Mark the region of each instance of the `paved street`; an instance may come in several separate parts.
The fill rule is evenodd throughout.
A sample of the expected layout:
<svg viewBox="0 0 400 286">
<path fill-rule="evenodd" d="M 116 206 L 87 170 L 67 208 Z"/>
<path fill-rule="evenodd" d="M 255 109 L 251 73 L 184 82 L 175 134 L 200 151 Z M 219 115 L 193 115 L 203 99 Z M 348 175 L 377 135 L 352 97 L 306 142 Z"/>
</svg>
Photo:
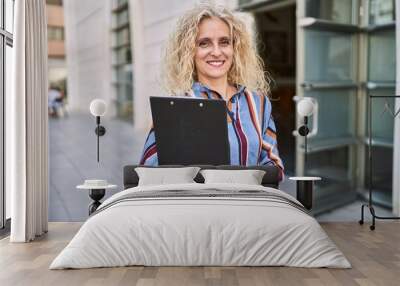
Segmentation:
<svg viewBox="0 0 400 286">
<path fill-rule="evenodd" d="M 67 117 L 49 120 L 50 156 L 50 182 L 49 205 L 49 221 L 83 221 L 87 219 L 88 205 L 91 201 L 88 196 L 88 191 L 76 189 L 76 185 L 82 184 L 85 179 L 107 179 L 110 183 L 119 185 L 115 191 L 107 191 L 106 197 L 122 189 L 123 165 L 138 163 L 146 134 L 135 134 L 132 124 L 118 120 L 102 119 L 102 124 L 106 129 L 106 133 L 100 140 L 100 163 L 97 163 L 96 152 L 95 118 L 90 115 L 72 114 Z"/>
<path fill-rule="evenodd" d="M 82 184 L 85 179 L 107 179 L 110 183 L 119 185 L 117 189 L 112 191 L 107 191 L 106 197 L 122 190 L 123 166 L 129 164 L 137 164 L 144 144 L 146 133 L 135 133 L 132 124 L 115 119 L 102 119 L 102 123 L 106 128 L 106 134 L 100 140 L 100 164 L 96 160 L 96 137 L 94 132 L 95 126 L 95 118 L 88 114 L 71 114 L 67 117 L 49 120 L 50 154 L 50 180 L 49 203 L 49 221 L 85 221 L 88 216 L 88 206 L 91 201 L 88 196 L 88 191 L 76 189 L 76 185 Z M 361 202 L 357 202 L 317 217 L 319 221 L 355 221 L 359 220 Z M 279 188 L 295 196 L 295 187 L 292 181 L 286 180 Z M 386 209 L 377 208 L 377 214 L 382 215 L 391 215 Z"/>
</svg>

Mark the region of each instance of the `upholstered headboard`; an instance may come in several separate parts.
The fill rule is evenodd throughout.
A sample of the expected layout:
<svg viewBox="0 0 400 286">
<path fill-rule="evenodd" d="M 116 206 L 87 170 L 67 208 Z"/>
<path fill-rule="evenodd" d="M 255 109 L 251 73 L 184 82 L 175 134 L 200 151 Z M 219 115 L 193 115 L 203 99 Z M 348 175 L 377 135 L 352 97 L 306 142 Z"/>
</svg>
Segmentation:
<svg viewBox="0 0 400 286">
<path fill-rule="evenodd" d="M 275 166 L 246 166 L 224 165 L 219 166 L 203 165 L 195 165 L 203 169 L 223 169 L 227 170 L 232 169 L 254 169 L 267 171 L 263 178 L 262 183 L 263 186 L 277 188 L 279 187 L 279 168 Z M 142 167 L 156 168 L 161 167 L 165 168 L 168 167 L 182 167 L 184 166 L 178 165 L 149 166 L 133 165 L 128 165 L 124 167 L 123 173 L 124 171 L 123 177 L 124 189 L 135 187 L 138 185 L 139 178 L 134 168 L 141 166 Z M 200 173 L 196 176 L 195 181 L 198 183 L 204 183 L 204 179 Z"/>
</svg>

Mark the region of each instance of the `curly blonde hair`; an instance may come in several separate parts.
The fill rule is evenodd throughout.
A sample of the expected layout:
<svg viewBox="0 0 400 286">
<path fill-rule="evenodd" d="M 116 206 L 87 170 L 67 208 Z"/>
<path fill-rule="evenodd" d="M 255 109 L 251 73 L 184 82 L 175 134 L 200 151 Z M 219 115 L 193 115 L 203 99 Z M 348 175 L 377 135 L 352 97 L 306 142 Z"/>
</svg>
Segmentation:
<svg viewBox="0 0 400 286">
<path fill-rule="evenodd" d="M 234 52 L 232 65 L 228 73 L 228 82 L 231 84 L 238 84 L 243 85 L 252 90 L 268 95 L 270 91 L 270 87 L 271 79 L 268 72 L 264 71 L 264 63 L 257 51 L 256 46 L 244 22 L 236 16 L 228 9 L 222 6 L 206 3 L 202 3 L 185 13 L 178 21 L 175 29 L 168 41 L 162 63 L 162 70 L 163 86 L 168 94 L 175 95 L 181 95 L 189 91 L 197 77 L 194 60 L 199 23 L 206 18 L 216 17 L 224 21 L 229 27 L 231 32 Z"/>
</svg>

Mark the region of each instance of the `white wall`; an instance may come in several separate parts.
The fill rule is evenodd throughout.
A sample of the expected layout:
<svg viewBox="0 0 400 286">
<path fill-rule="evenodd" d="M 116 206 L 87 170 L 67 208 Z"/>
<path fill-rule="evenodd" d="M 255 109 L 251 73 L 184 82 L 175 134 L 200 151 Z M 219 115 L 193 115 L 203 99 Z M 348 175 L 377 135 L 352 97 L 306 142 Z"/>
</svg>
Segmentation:
<svg viewBox="0 0 400 286">
<path fill-rule="evenodd" d="M 178 18 L 187 10 L 191 8 L 200 1 L 192 0 L 173 0 L 169 1 L 161 0 L 130 0 L 131 21 L 133 29 L 131 29 L 134 46 L 133 48 L 134 68 L 134 116 L 135 128 L 141 130 L 149 128 L 151 115 L 149 104 L 149 96 L 156 95 L 162 95 L 162 91 L 160 83 L 160 65 L 163 48 L 166 40 L 173 29 Z M 231 8 L 237 7 L 237 0 L 222 0 L 213 2 L 223 4 Z"/>
<path fill-rule="evenodd" d="M 66 58 L 68 73 L 67 82 L 68 86 L 69 106 L 70 110 L 87 112 L 90 101 L 94 98 L 103 98 L 112 110 L 107 111 L 108 116 L 115 116 L 115 92 L 112 87 L 111 60 L 111 0 L 64 0 Z M 201 0 L 129 0 L 131 28 L 133 48 L 133 68 L 134 88 L 133 92 L 134 118 L 135 128 L 144 130 L 149 127 L 151 114 L 148 99 L 149 95 L 162 95 L 160 80 L 160 64 L 163 46 L 174 26 L 177 19 L 187 10 L 193 6 Z M 237 6 L 237 0 L 218 0 L 214 2 L 233 8 Z"/>
<path fill-rule="evenodd" d="M 396 215 L 400 215 L 400 114 L 395 118 L 394 137 L 394 154 L 393 160 L 394 164 L 393 169 L 393 211 Z M 396 63 L 396 94 L 400 96 L 400 5 L 398 1 L 396 1 Z M 399 98 L 396 102 L 396 111 L 400 109 L 400 101 Z"/>
<path fill-rule="evenodd" d="M 107 98 L 111 104 L 114 94 L 111 84 L 111 65 L 110 60 L 111 42 L 109 38 L 111 34 L 111 6 L 112 0 L 87 0 L 83 1 L 75 0 L 65 0 L 64 14 L 65 12 L 66 46 L 68 73 L 68 90 L 71 104 L 74 109 L 87 111 L 90 100 L 95 97 Z M 149 96 L 156 95 L 163 95 L 160 76 L 160 63 L 165 42 L 175 26 L 177 19 L 186 11 L 201 0 L 129 0 L 133 64 L 133 96 L 134 126 L 136 130 L 147 132 L 151 123 L 151 115 L 149 103 Z M 213 2 L 235 9 L 238 4 L 238 0 L 221 0 Z M 244 19 L 250 27 L 254 27 L 253 15 L 244 13 Z M 90 70 L 89 75 L 85 70 Z"/>
<path fill-rule="evenodd" d="M 114 94 L 111 83 L 111 7 L 112 1 L 108 0 L 65 0 L 64 2 L 66 58 L 68 73 L 68 86 L 69 106 L 70 110 L 75 111 L 89 112 L 89 105 L 91 100 L 95 98 L 101 98 L 105 100 L 110 108 L 105 115 L 112 116 L 115 114 L 114 102 Z"/>
<path fill-rule="evenodd" d="M 49 58 L 48 61 L 48 79 L 49 83 L 56 82 L 62 80 L 67 77 L 66 63 L 64 59 Z"/>
</svg>

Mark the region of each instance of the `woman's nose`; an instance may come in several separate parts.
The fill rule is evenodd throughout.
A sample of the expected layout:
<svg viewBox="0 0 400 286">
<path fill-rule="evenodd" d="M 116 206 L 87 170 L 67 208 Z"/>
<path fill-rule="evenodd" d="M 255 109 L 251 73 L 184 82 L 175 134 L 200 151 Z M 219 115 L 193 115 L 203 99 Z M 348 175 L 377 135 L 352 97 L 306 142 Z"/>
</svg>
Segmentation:
<svg viewBox="0 0 400 286">
<path fill-rule="evenodd" d="M 222 53 L 220 48 L 218 44 L 217 45 L 213 45 L 213 50 L 212 48 L 211 54 L 215 56 L 218 56 Z"/>
</svg>

